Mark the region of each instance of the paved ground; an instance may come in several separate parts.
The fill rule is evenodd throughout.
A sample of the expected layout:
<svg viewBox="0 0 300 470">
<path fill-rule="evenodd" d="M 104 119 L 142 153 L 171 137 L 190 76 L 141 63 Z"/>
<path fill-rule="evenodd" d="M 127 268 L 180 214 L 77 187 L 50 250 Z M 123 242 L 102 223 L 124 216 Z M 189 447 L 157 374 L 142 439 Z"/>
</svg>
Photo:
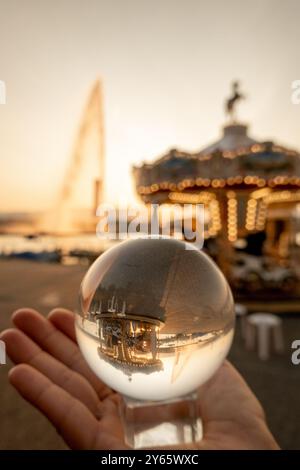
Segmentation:
<svg viewBox="0 0 300 470">
<path fill-rule="evenodd" d="M 294 339 L 300 339 L 300 316 L 294 313 L 290 315 L 282 315 L 285 341 L 285 352 L 283 356 L 273 356 L 271 360 L 264 362 L 259 361 L 255 353 L 245 351 L 238 324 L 230 358 L 245 378 L 262 403 L 266 411 L 270 427 L 281 446 L 288 449 L 300 449 L 300 402 L 299 398 L 300 376 L 300 366 L 293 366 L 291 362 L 291 352 L 290 345 Z M 71 309 L 77 305 L 77 296 L 79 284 L 86 268 L 78 266 L 69 267 L 60 265 L 40 264 L 24 261 L 0 261 L 0 331 L 10 325 L 10 314 L 17 308 L 24 306 L 30 306 L 38 309 L 45 313 L 50 309 L 60 305 Z M 1 399 L 0 412 L 0 449 L 65 449 L 64 443 L 44 417 L 20 398 L 8 383 L 7 378 L 8 365 L 0 367 L 0 395 Z M 264 310 L 268 310 L 267 303 Z"/>
</svg>

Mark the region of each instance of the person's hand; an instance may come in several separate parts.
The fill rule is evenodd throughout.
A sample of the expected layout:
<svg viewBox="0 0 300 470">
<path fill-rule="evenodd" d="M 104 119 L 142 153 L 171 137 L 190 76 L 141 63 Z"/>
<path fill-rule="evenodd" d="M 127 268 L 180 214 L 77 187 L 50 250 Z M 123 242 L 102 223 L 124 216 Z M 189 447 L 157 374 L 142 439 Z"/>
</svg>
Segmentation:
<svg viewBox="0 0 300 470">
<path fill-rule="evenodd" d="M 24 398 L 46 415 L 69 446 L 74 449 L 126 449 L 118 405 L 120 396 L 101 382 L 89 368 L 80 352 L 76 342 L 73 313 L 63 309 L 56 309 L 50 313 L 47 319 L 32 309 L 20 309 L 12 317 L 15 328 L 4 331 L 0 337 L 6 344 L 8 355 L 17 365 L 11 369 L 9 376 L 10 382 Z M 203 439 L 198 443 L 172 448 L 209 449 L 279 449 L 266 424 L 263 409 L 242 378 L 230 363 L 226 361 L 211 379 L 199 389 L 199 411 L 203 424 Z"/>
<path fill-rule="evenodd" d="M 67 310 L 59 309 L 52 311 L 47 319 L 33 309 L 22 309 L 15 312 L 12 317 L 13 322 L 16 328 L 6 330 L 1 335 L 2 340 L 6 343 L 7 352 L 12 361 L 18 364 L 9 371 L 9 379 L 11 383 L 25 399 L 42 412 L 52 423 L 68 445 L 74 449 L 120 449 L 125 448 L 122 429 L 118 411 L 118 395 L 101 382 L 90 369 L 81 354 L 76 342 L 73 313 Z"/>
</svg>

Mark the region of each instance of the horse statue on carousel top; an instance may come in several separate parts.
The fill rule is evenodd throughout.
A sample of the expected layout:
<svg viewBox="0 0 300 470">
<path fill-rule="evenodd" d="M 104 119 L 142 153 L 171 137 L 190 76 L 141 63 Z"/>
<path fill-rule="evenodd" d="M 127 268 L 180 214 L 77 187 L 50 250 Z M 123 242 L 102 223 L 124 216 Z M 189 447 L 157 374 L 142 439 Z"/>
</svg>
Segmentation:
<svg viewBox="0 0 300 470">
<path fill-rule="evenodd" d="M 225 105 L 226 114 L 229 116 L 230 120 L 233 124 L 237 122 L 236 117 L 236 106 L 237 102 L 243 99 L 246 99 L 244 95 L 240 93 L 239 88 L 239 82 L 235 80 L 232 84 L 232 96 L 226 100 Z"/>
</svg>

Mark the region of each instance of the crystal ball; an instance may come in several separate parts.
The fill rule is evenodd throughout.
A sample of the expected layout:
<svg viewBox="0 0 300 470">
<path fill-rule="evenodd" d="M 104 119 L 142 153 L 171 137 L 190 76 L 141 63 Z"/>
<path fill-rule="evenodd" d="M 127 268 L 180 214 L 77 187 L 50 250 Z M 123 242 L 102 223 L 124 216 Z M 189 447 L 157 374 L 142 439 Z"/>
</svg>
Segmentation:
<svg viewBox="0 0 300 470">
<path fill-rule="evenodd" d="M 190 244 L 169 238 L 127 240 L 106 251 L 91 265 L 82 282 L 80 290 L 80 310 L 75 320 L 78 343 L 83 355 L 90 367 L 100 379 L 117 392 L 134 399 L 158 401 L 181 397 L 195 390 L 215 373 L 228 353 L 232 341 L 234 328 L 234 303 L 228 283 L 219 269 L 209 257 Z"/>
</svg>

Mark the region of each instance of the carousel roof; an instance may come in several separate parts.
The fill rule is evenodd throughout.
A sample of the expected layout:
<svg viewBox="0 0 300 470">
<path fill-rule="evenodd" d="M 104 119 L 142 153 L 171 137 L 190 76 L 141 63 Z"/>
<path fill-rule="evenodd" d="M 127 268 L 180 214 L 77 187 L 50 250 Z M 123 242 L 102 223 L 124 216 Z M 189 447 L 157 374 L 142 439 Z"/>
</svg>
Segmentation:
<svg viewBox="0 0 300 470">
<path fill-rule="evenodd" d="M 252 138 L 247 135 L 247 126 L 240 124 L 234 124 L 223 127 L 223 136 L 217 141 L 201 150 L 199 154 L 208 155 L 217 151 L 225 152 L 228 151 L 234 151 L 239 148 L 251 148 L 251 146 L 258 143 L 258 141 Z"/>
<path fill-rule="evenodd" d="M 211 186 L 215 188 L 231 186 L 255 186 L 262 187 L 266 185 L 273 187 L 277 185 L 282 186 L 293 186 L 300 187 L 300 156 L 297 151 L 278 145 L 271 141 L 260 142 L 248 135 L 246 125 L 235 123 L 224 127 L 222 137 L 215 142 L 195 153 L 189 153 L 173 149 L 152 163 L 147 163 L 133 169 L 138 192 L 142 197 L 147 199 L 148 195 L 163 191 L 181 191 L 187 188 L 202 187 L 207 188 Z"/>
</svg>

